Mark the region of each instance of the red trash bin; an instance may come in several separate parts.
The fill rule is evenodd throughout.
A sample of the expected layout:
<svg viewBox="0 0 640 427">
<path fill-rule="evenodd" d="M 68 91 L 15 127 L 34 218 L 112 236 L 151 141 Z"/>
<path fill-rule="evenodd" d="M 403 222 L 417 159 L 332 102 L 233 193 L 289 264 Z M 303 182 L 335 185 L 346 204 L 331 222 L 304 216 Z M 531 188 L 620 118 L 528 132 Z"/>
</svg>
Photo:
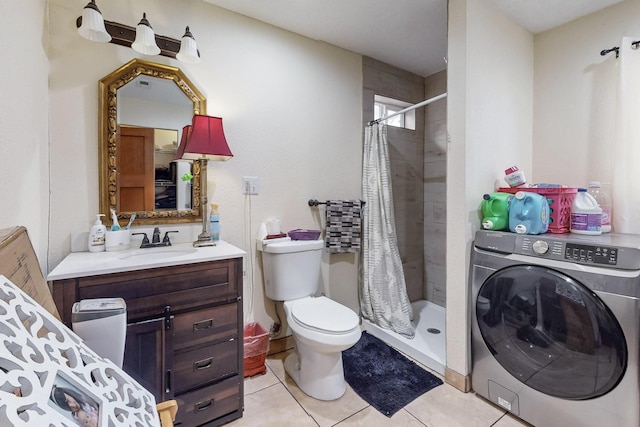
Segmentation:
<svg viewBox="0 0 640 427">
<path fill-rule="evenodd" d="M 266 371 L 265 361 L 269 346 L 269 333 L 257 321 L 244 325 L 244 377 L 252 376 L 259 373 L 264 374 Z"/>
</svg>

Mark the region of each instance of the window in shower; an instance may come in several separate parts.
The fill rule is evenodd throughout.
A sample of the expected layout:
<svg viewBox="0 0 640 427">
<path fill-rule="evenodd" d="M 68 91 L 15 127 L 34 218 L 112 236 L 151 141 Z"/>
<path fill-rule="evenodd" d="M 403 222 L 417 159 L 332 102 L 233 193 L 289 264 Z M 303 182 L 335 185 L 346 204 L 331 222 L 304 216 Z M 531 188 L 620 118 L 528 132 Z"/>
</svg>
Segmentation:
<svg viewBox="0 0 640 427">
<path fill-rule="evenodd" d="M 374 119 L 383 118 L 398 112 L 412 105 L 412 104 L 399 100 L 378 95 L 374 95 Z M 415 110 L 411 110 L 391 118 L 385 122 L 387 125 L 397 127 L 415 130 Z"/>
</svg>

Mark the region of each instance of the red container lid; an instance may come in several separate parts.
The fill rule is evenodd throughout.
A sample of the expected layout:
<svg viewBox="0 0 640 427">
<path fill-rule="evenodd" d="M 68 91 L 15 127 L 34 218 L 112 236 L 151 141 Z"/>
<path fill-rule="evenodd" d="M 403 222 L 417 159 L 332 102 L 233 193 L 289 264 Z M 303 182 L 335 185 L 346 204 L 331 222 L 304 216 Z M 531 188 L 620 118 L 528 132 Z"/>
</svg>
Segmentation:
<svg viewBox="0 0 640 427">
<path fill-rule="evenodd" d="M 508 175 L 519 170 L 517 166 L 513 166 L 505 170 L 505 174 Z"/>
</svg>

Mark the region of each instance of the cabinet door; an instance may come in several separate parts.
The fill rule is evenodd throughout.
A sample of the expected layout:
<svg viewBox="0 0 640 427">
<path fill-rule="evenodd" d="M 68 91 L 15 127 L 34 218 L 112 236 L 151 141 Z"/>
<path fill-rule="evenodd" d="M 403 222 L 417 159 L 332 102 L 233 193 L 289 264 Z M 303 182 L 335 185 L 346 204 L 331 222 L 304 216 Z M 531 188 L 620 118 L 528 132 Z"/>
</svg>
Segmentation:
<svg viewBox="0 0 640 427">
<path fill-rule="evenodd" d="M 173 364 L 172 357 L 173 350 L 172 345 L 172 334 L 171 325 L 172 319 L 161 318 L 128 324 L 123 365 L 124 370 L 148 390 L 153 393 L 157 403 L 173 398 L 173 374 L 171 368 Z"/>
</svg>

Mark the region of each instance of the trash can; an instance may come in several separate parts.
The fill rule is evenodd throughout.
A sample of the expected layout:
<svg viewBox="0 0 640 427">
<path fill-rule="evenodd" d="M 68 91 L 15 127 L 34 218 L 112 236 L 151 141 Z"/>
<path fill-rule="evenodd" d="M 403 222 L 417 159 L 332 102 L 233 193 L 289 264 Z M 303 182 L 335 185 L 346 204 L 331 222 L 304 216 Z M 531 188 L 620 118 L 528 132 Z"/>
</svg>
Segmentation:
<svg viewBox="0 0 640 427">
<path fill-rule="evenodd" d="M 126 318 L 126 302 L 121 298 L 84 299 L 72 306 L 72 329 L 85 343 L 90 348 L 102 357 L 110 360 L 121 369 L 123 363 L 127 323 Z"/>
<path fill-rule="evenodd" d="M 264 374 L 266 371 L 265 361 L 269 346 L 269 333 L 259 323 L 254 322 L 244 325 L 244 377 L 252 376 L 259 373 Z"/>
</svg>

